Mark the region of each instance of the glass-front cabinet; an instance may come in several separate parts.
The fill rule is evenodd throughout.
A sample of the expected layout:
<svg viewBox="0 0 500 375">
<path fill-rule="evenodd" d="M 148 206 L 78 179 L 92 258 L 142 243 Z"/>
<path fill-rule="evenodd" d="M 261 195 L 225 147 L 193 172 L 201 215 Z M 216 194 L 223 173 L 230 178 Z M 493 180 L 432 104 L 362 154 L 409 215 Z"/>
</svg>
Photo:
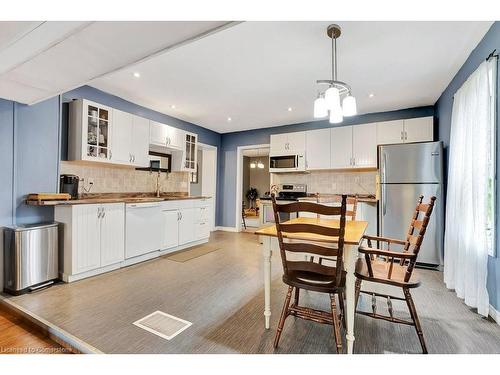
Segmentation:
<svg viewBox="0 0 500 375">
<path fill-rule="evenodd" d="M 86 105 L 87 119 L 87 138 L 86 156 L 92 158 L 109 159 L 110 151 L 109 145 L 110 121 L 110 109 L 99 107 L 90 103 Z"/>
<path fill-rule="evenodd" d="M 69 153 L 68 155 L 70 160 L 81 160 L 109 162 L 112 156 L 111 142 L 112 130 L 112 108 L 83 99 L 79 99 L 70 103 L 69 134 Z"/>
<path fill-rule="evenodd" d="M 185 154 L 184 169 L 187 171 L 194 172 L 196 171 L 197 157 L 197 135 L 192 133 L 187 133 L 186 131 L 185 136 Z"/>
</svg>

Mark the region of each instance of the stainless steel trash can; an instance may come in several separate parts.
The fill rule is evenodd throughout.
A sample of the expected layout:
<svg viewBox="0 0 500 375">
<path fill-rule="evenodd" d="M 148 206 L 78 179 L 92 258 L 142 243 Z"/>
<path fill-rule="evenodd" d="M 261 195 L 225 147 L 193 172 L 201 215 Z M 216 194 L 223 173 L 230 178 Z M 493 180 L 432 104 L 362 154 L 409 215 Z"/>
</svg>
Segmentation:
<svg viewBox="0 0 500 375">
<path fill-rule="evenodd" d="M 11 294 L 18 295 L 50 285 L 58 278 L 58 223 L 42 223 L 38 224 L 22 225 L 7 227 L 4 228 L 4 291 Z"/>
</svg>

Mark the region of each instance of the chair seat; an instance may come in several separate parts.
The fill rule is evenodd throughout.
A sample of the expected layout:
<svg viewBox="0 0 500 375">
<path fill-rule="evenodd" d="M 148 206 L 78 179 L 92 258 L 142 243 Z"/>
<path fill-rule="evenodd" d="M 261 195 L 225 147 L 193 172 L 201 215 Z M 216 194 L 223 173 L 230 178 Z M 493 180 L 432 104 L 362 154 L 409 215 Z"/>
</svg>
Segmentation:
<svg viewBox="0 0 500 375">
<path fill-rule="evenodd" d="M 420 286 L 420 281 L 417 276 L 415 270 L 412 272 L 412 276 L 408 282 L 404 282 L 404 278 L 406 273 L 406 266 L 402 266 L 398 263 L 394 262 L 391 278 L 388 278 L 388 274 L 390 263 L 380 259 L 376 259 L 371 261 L 373 276 L 372 278 L 369 274 L 365 258 L 359 258 L 356 263 L 355 276 L 360 279 L 373 282 L 377 282 L 401 287 L 414 288 Z"/>
<path fill-rule="evenodd" d="M 288 285 L 302 289 L 325 293 L 334 293 L 340 289 L 345 288 L 346 271 L 342 271 L 341 283 L 338 287 L 336 284 L 336 272 L 331 275 L 327 275 L 306 271 L 289 271 L 287 275 L 283 275 L 283 282 Z"/>
</svg>

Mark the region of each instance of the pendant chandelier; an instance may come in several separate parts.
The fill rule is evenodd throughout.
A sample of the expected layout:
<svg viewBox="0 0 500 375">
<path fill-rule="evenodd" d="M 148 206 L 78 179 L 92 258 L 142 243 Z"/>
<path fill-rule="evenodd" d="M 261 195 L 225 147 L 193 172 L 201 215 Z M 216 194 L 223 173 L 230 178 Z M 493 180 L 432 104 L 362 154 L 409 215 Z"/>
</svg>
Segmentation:
<svg viewBox="0 0 500 375">
<path fill-rule="evenodd" d="M 337 39 L 341 34 L 341 27 L 335 24 L 327 26 L 327 35 L 332 41 L 331 47 L 332 49 L 332 74 L 330 80 L 316 80 L 317 84 L 327 86 L 325 91 L 321 90 L 314 102 L 314 118 L 322 118 L 329 117 L 329 122 L 334 124 L 343 122 L 343 117 L 357 115 L 356 100 L 351 91 L 351 87 L 347 84 L 341 81 L 337 80 L 337 56 L 336 43 Z"/>
<path fill-rule="evenodd" d="M 258 149 L 257 152 L 257 157 L 259 158 L 257 162 L 253 161 L 250 163 L 250 167 L 251 169 L 255 169 L 256 167 L 260 169 L 264 169 L 265 166 L 263 162 L 261 161 L 260 156 L 260 149 Z"/>
</svg>

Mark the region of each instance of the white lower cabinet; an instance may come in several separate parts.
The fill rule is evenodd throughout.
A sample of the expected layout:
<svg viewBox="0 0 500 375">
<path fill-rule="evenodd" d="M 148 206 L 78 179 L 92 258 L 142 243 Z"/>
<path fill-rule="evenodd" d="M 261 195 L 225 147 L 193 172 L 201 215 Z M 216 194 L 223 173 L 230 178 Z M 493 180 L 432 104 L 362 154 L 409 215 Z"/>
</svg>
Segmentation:
<svg viewBox="0 0 500 375">
<path fill-rule="evenodd" d="M 183 200 L 130 204 L 118 203 L 61 205 L 55 207 L 55 220 L 61 223 L 63 228 L 63 257 L 60 271 L 62 279 L 67 283 L 126 266 L 208 241 L 210 233 L 210 199 L 187 199 Z"/>
<path fill-rule="evenodd" d="M 163 236 L 162 241 L 162 249 L 168 249 L 176 247 L 179 245 L 179 222 L 180 214 L 178 210 L 174 210 L 162 209 L 162 232 Z"/>
<path fill-rule="evenodd" d="M 102 205 L 103 209 L 101 214 L 100 241 L 100 266 L 102 267 L 117 263 L 124 260 L 124 233 L 125 223 L 124 206 L 121 202 L 114 204 L 110 204 Z"/>
<path fill-rule="evenodd" d="M 64 281 L 70 281 L 80 278 L 74 276 L 88 273 L 113 264 L 118 264 L 124 260 L 124 219 L 125 211 L 123 203 L 114 203 L 112 204 L 92 204 L 65 206 L 57 206 L 55 210 L 55 220 L 62 223 L 64 228 L 63 245 L 62 277 Z"/>
<path fill-rule="evenodd" d="M 196 240 L 195 223 L 197 208 L 184 208 L 179 210 L 180 215 L 179 224 L 179 245 L 183 245 Z"/>
</svg>

